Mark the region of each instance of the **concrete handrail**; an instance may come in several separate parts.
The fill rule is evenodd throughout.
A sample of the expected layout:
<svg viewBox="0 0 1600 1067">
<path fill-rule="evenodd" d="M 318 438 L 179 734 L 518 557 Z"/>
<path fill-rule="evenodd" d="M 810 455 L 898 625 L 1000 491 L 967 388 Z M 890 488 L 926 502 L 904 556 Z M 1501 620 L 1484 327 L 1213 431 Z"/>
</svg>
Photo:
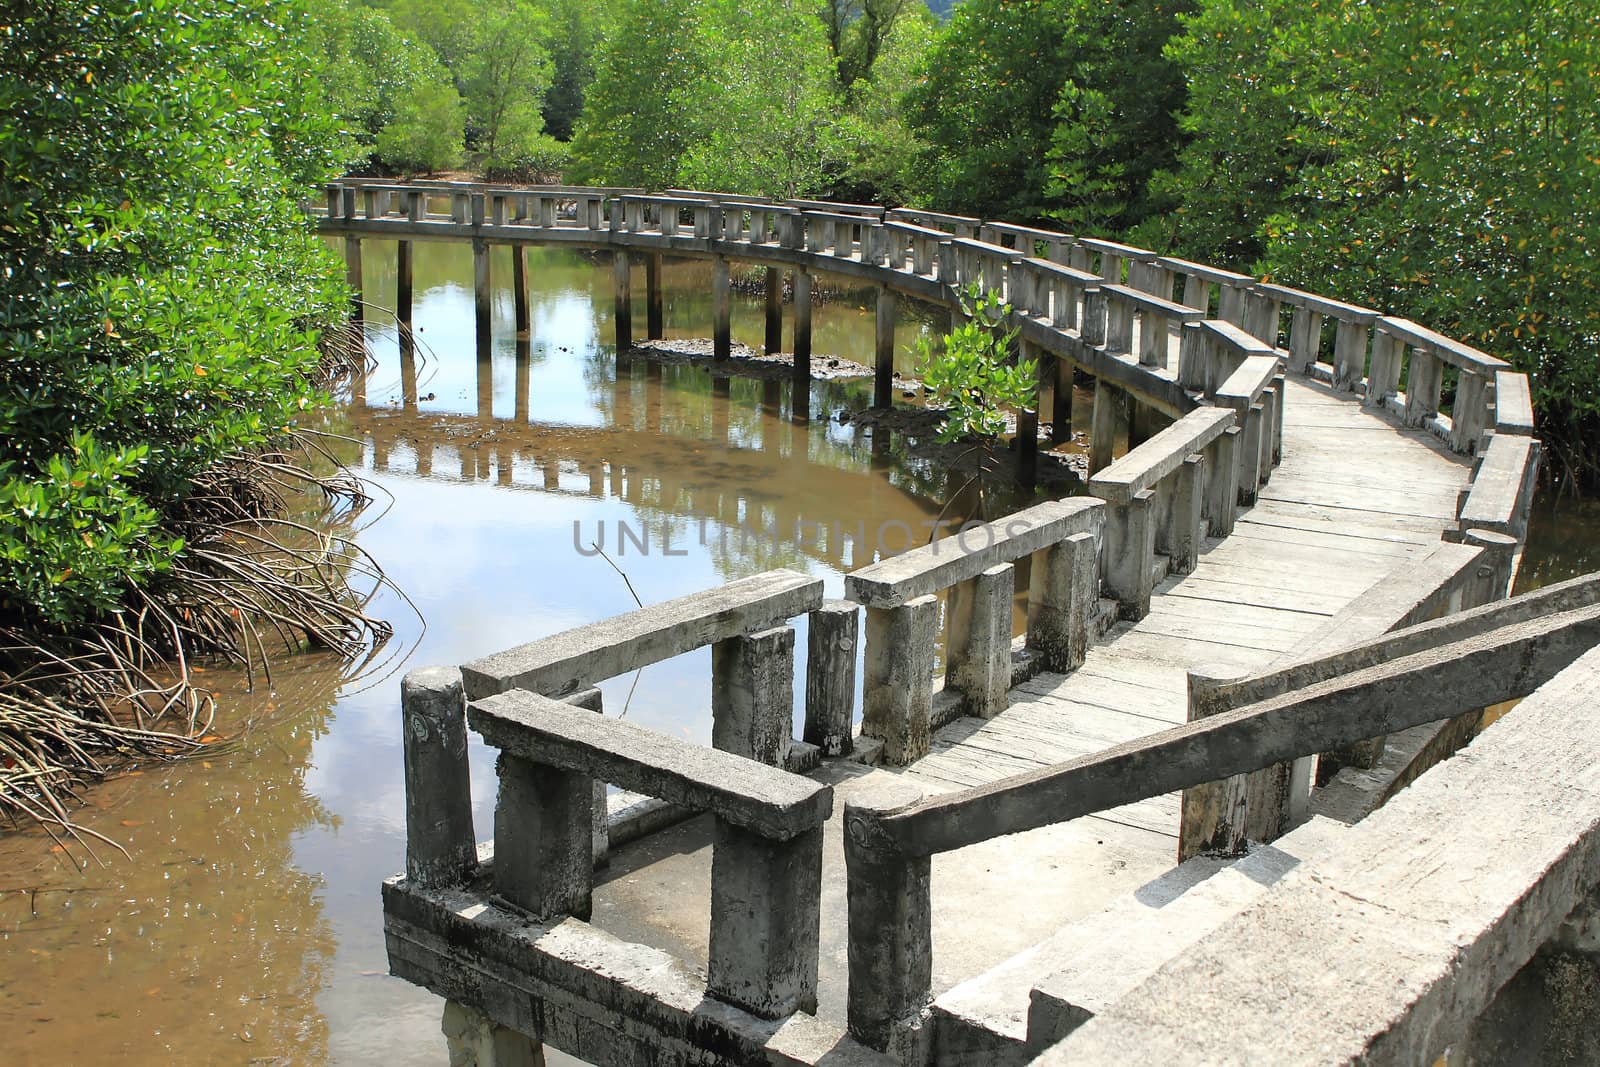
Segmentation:
<svg viewBox="0 0 1600 1067">
<path fill-rule="evenodd" d="M 1531 437 L 1496 433 L 1490 434 L 1458 517 L 1459 528 L 1462 534 L 1474 529 L 1492 530 L 1515 537 L 1520 543 L 1525 537 L 1540 455 L 1539 441 Z"/>
<path fill-rule="evenodd" d="M 1029 661 L 1060 672 L 1076 668 L 1087 651 L 1091 616 L 1097 600 L 1097 554 L 1105 507 L 1100 500 L 1078 497 L 1038 504 L 995 523 L 970 523 L 954 536 L 853 571 L 845 580 L 846 597 L 867 608 L 862 734 L 883 740 L 885 760 L 902 765 L 927 754 L 931 731 L 962 713 L 990 716 L 1006 706 L 1013 681 L 1012 603 L 1015 590 L 1015 561 L 1032 559 L 1025 647 L 1036 653 Z M 945 700 L 937 702 L 932 677 L 939 623 L 938 594 L 947 592 Z"/>
</svg>

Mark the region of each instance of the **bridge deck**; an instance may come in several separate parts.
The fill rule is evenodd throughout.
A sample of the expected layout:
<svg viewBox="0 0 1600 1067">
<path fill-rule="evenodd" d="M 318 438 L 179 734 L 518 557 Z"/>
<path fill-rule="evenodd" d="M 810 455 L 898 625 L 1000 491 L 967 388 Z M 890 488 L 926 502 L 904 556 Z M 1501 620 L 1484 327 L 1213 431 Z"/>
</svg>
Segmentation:
<svg viewBox="0 0 1600 1067">
<path fill-rule="evenodd" d="M 1161 582 L 1145 620 L 1115 625 L 1091 650 L 1084 666 L 1069 676 L 1042 674 L 1014 690 L 1011 705 L 993 719 L 961 718 L 938 732 L 931 754 L 901 772 L 832 765 L 823 771 L 839 791 L 825 853 L 819 1015 L 843 1021 L 846 959 L 844 874 L 839 815 L 854 786 L 865 777 L 904 772 L 935 793 L 988 782 L 1154 732 L 1185 719 L 1187 667 L 1220 663 L 1259 669 L 1297 646 L 1396 566 L 1429 550 L 1454 523 L 1456 495 L 1466 484 L 1471 467 L 1424 431 L 1405 431 L 1316 382 L 1288 381 L 1283 463 L 1227 539 L 1209 542 L 1194 572 Z M 1177 856 L 1178 798 L 1174 795 L 934 857 L 935 994 L 985 970 L 1169 869 Z M 595 894 L 595 923 L 620 935 L 703 965 L 707 957 L 711 834 L 703 818 L 619 849 Z"/>
</svg>

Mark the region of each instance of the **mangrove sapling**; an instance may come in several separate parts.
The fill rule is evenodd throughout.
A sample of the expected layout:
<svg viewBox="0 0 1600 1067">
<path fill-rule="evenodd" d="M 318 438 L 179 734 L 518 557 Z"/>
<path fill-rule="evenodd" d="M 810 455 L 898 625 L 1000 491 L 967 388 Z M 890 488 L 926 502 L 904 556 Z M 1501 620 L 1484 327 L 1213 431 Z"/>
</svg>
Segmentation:
<svg viewBox="0 0 1600 1067">
<path fill-rule="evenodd" d="M 1006 410 L 1033 406 L 1037 388 L 1037 361 L 1015 358 L 1017 330 L 1006 325 L 1010 309 L 999 293 L 973 284 L 960 294 L 962 321 L 941 339 L 920 337 L 913 351 L 930 405 L 944 410 L 936 435 L 941 443 L 971 442 L 971 448 L 958 459 L 957 467 L 976 455 L 978 472 L 953 494 L 946 510 L 970 488 L 976 488 L 975 513 L 968 518 L 985 518 L 985 477 L 997 470 L 996 447 L 1007 426 Z"/>
</svg>

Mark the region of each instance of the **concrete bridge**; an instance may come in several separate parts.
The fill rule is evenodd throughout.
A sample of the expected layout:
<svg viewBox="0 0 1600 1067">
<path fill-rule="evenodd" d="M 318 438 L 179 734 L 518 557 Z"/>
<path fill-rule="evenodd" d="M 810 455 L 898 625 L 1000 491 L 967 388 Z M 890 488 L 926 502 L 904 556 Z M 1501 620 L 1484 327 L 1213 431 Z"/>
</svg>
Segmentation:
<svg viewBox="0 0 1600 1067">
<path fill-rule="evenodd" d="M 1040 365 L 1050 422 L 1060 426 L 1075 370 L 1096 379 L 1091 490 L 851 572 L 844 602 L 822 602 L 821 582 L 790 571 L 767 573 L 404 681 L 409 868 L 383 889 L 392 970 L 447 997 L 446 1028 L 462 1060 L 525 1062 L 539 1041 L 601 1063 L 935 1063 L 1059 1061 L 1424 1061 L 1445 1053 L 1494 1063 L 1498 996 L 1537 996 L 1555 967 L 1593 966 L 1592 890 L 1600 881 L 1600 794 L 1592 786 L 1600 581 L 1582 580 L 1509 602 L 1538 456 L 1525 380 L 1500 361 L 1404 319 L 1114 243 L 924 212 L 684 193 L 345 184 L 329 189 L 326 232 L 402 240 L 401 317 L 410 240 L 475 240 L 486 328 L 487 243 L 575 242 L 615 253 L 618 343 L 631 340 L 631 258 L 646 258 L 647 305 L 659 306 L 650 265 L 661 252 L 714 258 L 716 345 L 727 345 L 729 258 L 794 272 L 796 380 L 806 373 L 810 276 L 835 271 L 879 286 L 878 404 L 889 404 L 893 293 L 954 305 L 959 286 L 997 288 Z M 700 748 L 600 715 L 596 682 L 709 644 L 713 650 L 713 748 Z M 467 726 L 501 751 L 493 846 L 476 844 L 467 785 Z M 797 650 L 790 619 L 807 615 L 804 736 L 790 737 Z M 1486 706 L 1533 695 L 1458 758 L 1427 770 L 1477 734 Z M 1115 458 L 1109 428 L 1119 405 L 1133 405 L 1133 447 Z M 1558 1010 L 1534 1041 L 1569 1041 Z M 1014 636 L 1012 604 L 1023 596 L 1026 632 Z M 856 643 L 866 646 L 857 716 Z"/>
</svg>

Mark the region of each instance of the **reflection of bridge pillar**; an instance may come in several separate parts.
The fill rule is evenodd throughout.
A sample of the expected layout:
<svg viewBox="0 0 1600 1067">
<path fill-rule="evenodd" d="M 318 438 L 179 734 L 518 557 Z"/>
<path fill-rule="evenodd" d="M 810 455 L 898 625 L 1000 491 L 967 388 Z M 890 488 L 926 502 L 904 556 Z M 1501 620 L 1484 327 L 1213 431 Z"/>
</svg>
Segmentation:
<svg viewBox="0 0 1600 1067">
<path fill-rule="evenodd" d="M 874 393 L 873 407 L 882 409 L 891 408 L 893 401 L 894 336 L 896 301 L 895 294 L 885 286 L 878 286 L 877 291 L 876 314 L 876 335 Z"/>
<path fill-rule="evenodd" d="M 526 337 L 531 329 L 531 315 L 527 275 L 527 247 L 522 245 L 513 245 L 511 249 L 512 257 L 515 316 L 515 330 L 520 337 Z"/>
<path fill-rule="evenodd" d="M 646 254 L 647 307 L 647 339 L 658 340 L 664 338 L 664 325 L 662 279 L 662 253 L 654 252 Z"/>
<path fill-rule="evenodd" d="M 519 422 L 526 422 L 530 415 L 531 346 L 527 336 L 517 338 L 515 346 L 515 357 L 514 418 Z"/>
<path fill-rule="evenodd" d="M 812 350 L 812 299 L 813 279 L 811 274 L 802 268 L 793 273 L 794 295 L 794 326 L 793 355 L 794 377 L 797 382 L 802 377 L 809 382 Z"/>
<path fill-rule="evenodd" d="M 543 461 L 542 471 L 544 488 L 548 490 L 555 490 L 560 488 L 559 478 L 560 474 L 559 460 L 553 457 L 548 457 Z"/>
<path fill-rule="evenodd" d="M 1054 444 L 1071 441 L 1074 392 L 1074 368 L 1070 360 L 1057 356 L 1051 356 L 1054 380 L 1051 411 L 1052 428 L 1051 439 Z"/>
<path fill-rule="evenodd" d="M 662 405 L 663 383 L 660 363 L 650 362 L 647 366 L 649 372 L 646 377 L 645 428 L 648 433 L 660 432 L 662 423 Z"/>
<path fill-rule="evenodd" d="M 503 458 L 496 450 L 493 454 L 497 483 L 502 486 L 512 486 L 513 464 L 512 453 L 509 447 L 507 453 Z"/>
<path fill-rule="evenodd" d="M 730 380 L 726 378 L 714 378 L 711 405 L 711 441 L 721 443 L 726 442 L 729 437 L 730 411 L 729 388 Z"/>
<path fill-rule="evenodd" d="M 400 362 L 403 412 L 416 415 L 418 408 L 418 392 L 416 362 L 414 346 L 402 343 L 400 354 Z"/>
<path fill-rule="evenodd" d="M 364 317 L 364 309 L 362 297 L 363 271 L 361 238 L 356 237 L 346 237 L 345 244 L 346 281 L 352 291 L 351 315 L 355 321 L 360 322 Z"/>
<path fill-rule="evenodd" d="M 419 476 L 428 476 L 432 474 L 433 466 L 433 446 L 431 442 L 422 441 L 416 445 L 416 471 Z"/>
<path fill-rule="evenodd" d="M 1110 465 L 1113 461 L 1115 436 L 1119 409 L 1124 408 L 1127 402 L 1127 394 L 1122 390 L 1109 384 L 1102 378 L 1096 378 L 1092 421 L 1089 469 L 1092 475 Z"/>
<path fill-rule="evenodd" d="M 491 327 L 491 279 L 488 241 L 474 239 L 473 244 L 474 274 L 474 305 L 476 346 L 480 356 L 488 352 Z"/>
<path fill-rule="evenodd" d="M 603 461 L 594 459 L 588 469 L 589 483 L 589 494 L 596 498 L 603 498 L 605 494 L 605 466 Z"/>
<path fill-rule="evenodd" d="M 614 499 L 622 498 L 623 493 L 623 468 L 619 463 L 611 462 L 609 468 L 610 497 Z"/>
<path fill-rule="evenodd" d="M 476 361 L 477 411 L 479 419 L 493 419 L 493 368 L 491 355 L 486 347 L 480 347 Z"/>
<path fill-rule="evenodd" d="M 776 267 L 767 267 L 765 273 L 765 332 L 764 345 L 766 353 L 770 355 L 780 351 L 782 346 L 782 272 Z"/>
<path fill-rule="evenodd" d="M 728 360 L 731 356 L 731 293 L 729 263 L 725 256 L 716 256 L 713 262 L 713 358 L 719 360 Z"/>
<path fill-rule="evenodd" d="M 396 314 L 403 332 L 408 332 L 413 320 L 413 296 L 414 274 L 412 241 L 397 241 L 396 285 Z"/>
<path fill-rule="evenodd" d="M 618 248 L 613 252 L 615 342 L 617 351 L 621 353 L 632 346 L 631 266 L 627 249 Z"/>
<path fill-rule="evenodd" d="M 617 430 L 630 431 L 634 429 L 633 382 L 627 368 L 620 368 L 618 376 L 613 383 L 613 425 Z"/>
</svg>

